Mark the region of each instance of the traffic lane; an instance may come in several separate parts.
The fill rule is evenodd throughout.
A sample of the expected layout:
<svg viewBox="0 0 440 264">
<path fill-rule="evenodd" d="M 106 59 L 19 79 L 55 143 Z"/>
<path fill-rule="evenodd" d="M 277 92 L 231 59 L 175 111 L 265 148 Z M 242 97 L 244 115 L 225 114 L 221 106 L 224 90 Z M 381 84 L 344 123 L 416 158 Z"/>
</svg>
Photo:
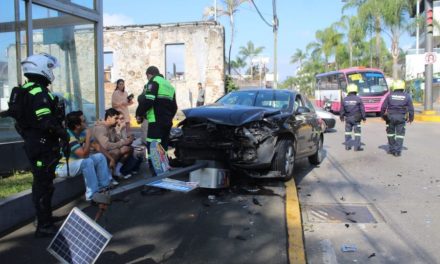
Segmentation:
<svg viewBox="0 0 440 264">
<path fill-rule="evenodd" d="M 439 142 L 430 140 L 440 137 L 439 125 L 419 122 L 407 126 L 407 133 L 404 144 L 405 148 L 401 157 L 397 158 L 386 154 L 386 135 L 384 122 L 377 118 L 368 118 L 366 123 L 362 125 L 362 141 L 366 150 L 362 152 L 345 151 L 343 143 L 344 134 L 343 125 L 338 121 L 336 132 L 326 134 L 325 145 L 327 156 L 320 167 L 303 175 L 298 181 L 299 195 L 302 209 L 307 257 L 312 262 L 322 262 L 323 258 L 330 260 L 334 258 L 341 262 L 356 260 L 360 262 L 368 261 L 374 263 L 438 263 L 440 259 L 438 251 L 431 241 L 438 241 L 439 235 L 431 231 L 439 228 L 440 218 L 436 212 L 440 209 L 439 202 L 440 179 L 437 175 L 440 168 L 440 164 L 426 158 L 436 156 L 440 146 Z M 355 223 L 346 218 L 341 221 L 332 221 L 320 214 L 319 210 L 325 211 L 324 204 L 336 206 L 339 210 L 342 206 L 359 205 L 358 209 L 368 210 L 378 223 L 364 223 L 362 219 Z M 351 242 L 358 246 L 356 253 L 342 253 L 340 246 Z"/>
<path fill-rule="evenodd" d="M 249 185 L 245 182 L 223 191 L 196 190 L 186 194 L 174 192 L 167 192 L 161 195 L 142 196 L 139 192 L 128 196 L 126 201 L 114 203 L 99 223 L 114 236 L 99 259 L 97 263 L 117 263 L 136 262 L 159 263 L 287 263 L 287 244 L 284 203 L 284 188 L 283 183 L 270 181 L 256 181 L 260 186 L 260 192 L 253 184 Z M 88 208 L 84 211 L 93 216 L 94 209 Z M 209 195 L 215 195 L 215 199 L 208 199 Z"/>
</svg>

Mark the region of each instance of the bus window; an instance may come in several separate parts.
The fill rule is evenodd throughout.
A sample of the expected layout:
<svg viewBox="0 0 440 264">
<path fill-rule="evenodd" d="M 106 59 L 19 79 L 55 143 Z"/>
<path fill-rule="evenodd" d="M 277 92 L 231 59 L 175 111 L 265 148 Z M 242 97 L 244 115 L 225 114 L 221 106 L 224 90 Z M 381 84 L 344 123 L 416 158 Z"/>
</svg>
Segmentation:
<svg viewBox="0 0 440 264">
<path fill-rule="evenodd" d="M 339 74 L 338 79 L 339 77 L 339 86 L 341 91 L 346 92 L 347 82 L 344 74 Z"/>
<path fill-rule="evenodd" d="M 353 83 L 357 85 L 359 90 L 358 95 L 363 96 L 377 96 L 384 95 L 388 90 L 385 79 L 382 73 L 378 72 L 357 72 L 355 73 L 347 74 L 348 80 L 349 83 Z"/>
</svg>

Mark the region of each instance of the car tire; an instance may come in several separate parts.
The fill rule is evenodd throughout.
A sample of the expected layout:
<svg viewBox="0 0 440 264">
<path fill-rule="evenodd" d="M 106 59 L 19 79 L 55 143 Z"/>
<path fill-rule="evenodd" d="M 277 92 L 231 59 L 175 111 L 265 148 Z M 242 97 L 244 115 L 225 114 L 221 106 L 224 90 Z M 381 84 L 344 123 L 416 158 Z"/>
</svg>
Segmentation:
<svg viewBox="0 0 440 264">
<path fill-rule="evenodd" d="M 295 152 L 294 148 L 293 141 L 289 139 L 282 139 L 276 144 L 275 151 L 275 156 L 272 161 L 272 170 L 280 172 L 282 177 L 286 181 L 292 179 L 295 159 Z"/>
<path fill-rule="evenodd" d="M 316 152 L 312 155 L 308 157 L 309 161 L 312 165 L 318 165 L 322 162 L 324 154 L 323 145 L 323 138 L 321 137 L 318 144 L 318 148 Z"/>
</svg>

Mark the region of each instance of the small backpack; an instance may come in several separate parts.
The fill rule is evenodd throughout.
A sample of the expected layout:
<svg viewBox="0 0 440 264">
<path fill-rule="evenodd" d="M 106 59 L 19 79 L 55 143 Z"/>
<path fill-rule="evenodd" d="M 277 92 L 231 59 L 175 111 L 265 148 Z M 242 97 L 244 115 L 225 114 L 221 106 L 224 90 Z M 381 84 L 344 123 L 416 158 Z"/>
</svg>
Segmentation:
<svg viewBox="0 0 440 264">
<path fill-rule="evenodd" d="M 32 83 L 31 85 L 17 86 L 13 88 L 11 92 L 9 101 L 8 103 L 9 109 L 1 113 L 1 117 L 12 117 L 16 121 L 18 126 L 22 128 L 26 127 L 28 122 L 26 119 L 26 110 L 28 106 L 29 98 L 29 92 L 34 86 Z"/>
</svg>

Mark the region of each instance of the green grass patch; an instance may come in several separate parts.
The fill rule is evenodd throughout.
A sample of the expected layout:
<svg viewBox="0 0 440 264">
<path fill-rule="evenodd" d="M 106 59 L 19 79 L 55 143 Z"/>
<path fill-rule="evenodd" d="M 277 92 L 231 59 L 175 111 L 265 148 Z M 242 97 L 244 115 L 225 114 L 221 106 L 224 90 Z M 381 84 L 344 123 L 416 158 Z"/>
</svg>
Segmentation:
<svg viewBox="0 0 440 264">
<path fill-rule="evenodd" d="M 16 173 L 12 176 L 4 178 L 0 178 L 0 199 L 3 199 L 9 196 L 31 188 L 32 184 L 32 175 L 29 171 L 24 173 Z"/>
</svg>

